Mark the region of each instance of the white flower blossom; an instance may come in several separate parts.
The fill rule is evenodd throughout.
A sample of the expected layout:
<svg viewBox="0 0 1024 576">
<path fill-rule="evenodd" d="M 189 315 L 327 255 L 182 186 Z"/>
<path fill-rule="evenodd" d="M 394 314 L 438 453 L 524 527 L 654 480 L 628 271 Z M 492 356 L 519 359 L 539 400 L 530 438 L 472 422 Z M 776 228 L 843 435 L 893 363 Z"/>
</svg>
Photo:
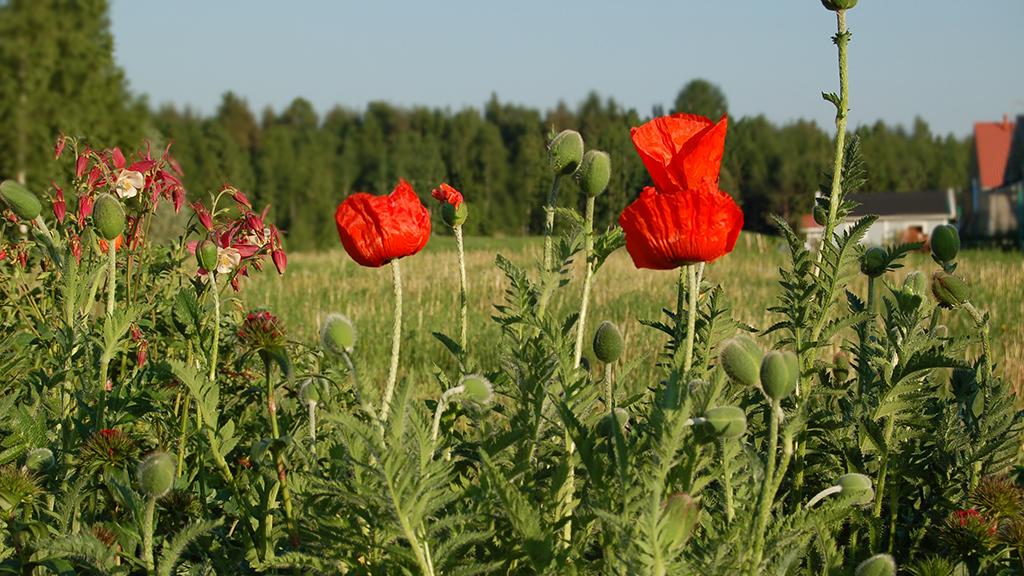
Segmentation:
<svg viewBox="0 0 1024 576">
<path fill-rule="evenodd" d="M 115 182 L 115 191 L 118 197 L 122 199 L 126 199 L 135 197 L 145 184 L 145 178 L 143 174 L 137 171 L 125 170 L 121 170 L 118 175 Z"/>
<path fill-rule="evenodd" d="M 240 264 L 241 258 L 241 254 L 237 249 L 229 247 L 225 248 L 218 247 L 216 272 L 219 274 L 225 274 L 230 272 Z"/>
</svg>

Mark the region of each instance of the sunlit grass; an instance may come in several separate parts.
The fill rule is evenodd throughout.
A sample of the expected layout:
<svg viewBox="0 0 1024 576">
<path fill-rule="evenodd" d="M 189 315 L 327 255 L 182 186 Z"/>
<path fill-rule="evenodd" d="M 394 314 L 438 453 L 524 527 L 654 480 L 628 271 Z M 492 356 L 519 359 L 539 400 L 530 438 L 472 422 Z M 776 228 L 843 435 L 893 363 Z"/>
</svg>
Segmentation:
<svg viewBox="0 0 1024 576">
<path fill-rule="evenodd" d="M 327 313 L 340 312 L 350 316 L 359 331 L 356 355 L 368 378 L 383 382 L 390 350 L 390 333 L 393 304 L 389 270 L 361 268 L 339 249 L 328 253 L 291 254 L 286 276 L 269 273 L 256 275 L 241 294 L 248 307 L 269 307 L 283 318 L 293 338 L 311 342 L 316 338 L 320 321 Z M 433 237 L 424 252 L 402 261 L 405 288 L 405 321 L 401 377 L 412 378 L 425 394 L 434 394 L 433 364 L 451 368 L 448 354 L 431 333 L 437 331 L 453 335 L 457 332 L 458 273 L 452 237 Z M 641 325 L 639 320 L 658 318 L 662 307 L 675 307 L 676 273 L 635 269 L 624 249 L 611 256 L 595 278 L 588 331 L 592 332 L 603 319 L 618 323 L 626 341 L 623 377 L 632 386 L 655 385 L 659 376 L 652 360 L 664 343 L 663 334 Z M 1019 253 L 965 250 L 960 256 L 958 272 L 974 285 L 974 301 L 991 315 L 999 373 L 1011 382 L 1020 395 L 1024 396 L 1024 292 L 1024 262 Z M 494 303 L 500 301 L 505 282 L 493 261 L 498 252 L 534 272 L 541 257 L 541 240 L 536 238 L 467 238 L 466 266 L 469 278 L 470 356 L 482 369 L 496 366 L 500 331 L 490 319 Z M 734 253 L 707 267 L 705 280 L 723 285 L 735 319 L 761 329 L 780 319 L 766 311 L 777 298 L 776 270 L 788 260 L 779 239 L 743 234 Z M 564 313 L 577 308 L 582 281 L 582 265 L 578 265 L 572 282 L 555 298 Z M 911 254 L 906 267 L 885 277 L 896 286 L 910 270 L 920 270 L 930 274 L 937 267 L 926 254 Z M 966 322 L 966 314 L 956 312 L 944 315 L 954 333 Z M 863 294 L 866 285 L 861 277 L 850 288 Z"/>
</svg>

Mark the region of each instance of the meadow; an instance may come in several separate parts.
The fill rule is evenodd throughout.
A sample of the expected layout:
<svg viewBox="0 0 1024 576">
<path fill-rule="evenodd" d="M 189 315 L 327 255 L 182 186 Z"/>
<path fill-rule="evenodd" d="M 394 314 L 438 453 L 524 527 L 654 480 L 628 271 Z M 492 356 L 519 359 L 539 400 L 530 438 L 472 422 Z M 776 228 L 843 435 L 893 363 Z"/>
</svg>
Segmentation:
<svg viewBox="0 0 1024 576">
<path fill-rule="evenodd" d="M 333 312 L 345 314 L 353 321 L 360 335 L 354 356 L 363 366 L 370 381 L 383 383 L 386 375 L 393 305 L 389 271 L 358 266 L 340 248 L 331 252 L 290 254 L 288 275 L 259 274 L 247 281 L 237 304 L 246 309 L 264 307 L 279 315 L 293 340 L 315 343 L 323 316 Z M 664 334 L 640 324 L 640 319 L 660 319 L 662 307 L 674 307 L 678 279 L 676 273 L 635 269 L 624 249 L 613 254 L 595 277 L 587 328 L 589 338 L 602 320 L 611 320 L 620 327 L 626 345 L 621 373 L 623 385 L 652 388 L 662 376 L 653 359 L 665 342 Z M 411 380 L 421 396 L 437 396 L 432 372 L 434 364 L 450 370 L 450 357 L 431 333 L 439 331 L 453 336 L 457 331 L 458 272 L 453 238 L 434 235 L 421 255 L 404 260 L 406 317 L 403 333 L 404 362 L 399 376 Z M 1024 404 L 1024 327 L 1024 259 L 1019 252 L 964 250 L 958 270 L 971 284 L 978 307 L 991 313 L 995 356 L 1001 360 L 995 371 L 1009 381 Z M 780 318 L 766 310 L 778 301 L 778 268 L 787 262 L 787 253 L 780 238 L 744 232 L 732 254 L 708 266 L 705 281 L 723 286 L 736 320 L 763 330 Z M 470 355 L 484 369 L 495 369 L 500 328 L 490 319 L 505 287 L 505 279 L 493 261 L 499 252 L 520 266 L 537 268 L 542 257 L 542 238 L 471 238 L 466 241 L 466 264 L 469 281 Z M 560 314 L 567 314 L 578 305 L 584 267 L 577 261 L 571 285 L 554 297 Z M 919 270 L 927 274 L 935 267 L 929 254 L 919 252 L 908 256 L 905 267 L 890 275 L 889 281 L 898 286 L 909 272 Z M 961 329 L 969 320 L 965 312 L 945 317 L 951 330 Z M 863 295 L 867 283 L 861 275 L 850 288 Z M 585 354 L 593 358 L 588 345 Z"/>
</svg>

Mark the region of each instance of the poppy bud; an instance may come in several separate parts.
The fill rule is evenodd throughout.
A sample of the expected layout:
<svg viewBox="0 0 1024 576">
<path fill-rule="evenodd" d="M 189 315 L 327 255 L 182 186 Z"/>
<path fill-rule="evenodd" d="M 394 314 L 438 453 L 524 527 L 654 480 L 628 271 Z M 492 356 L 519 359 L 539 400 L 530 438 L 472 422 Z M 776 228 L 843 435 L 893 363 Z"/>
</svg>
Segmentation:
<svg viewBox="0 0 1024 576">
<path fill-rule="evenodd" d="M 322 397 L 322 391 L 316 380 L 312 379 L 308 379 L 300 386 L 300 398 L 304 404 L 319 403 Z"/>
<path fill-rule="evenodd" d="M 826 224 L 828 215 L 825 209 L 821 206 L 816 204 L 812 211 L 814 222 L 820 226 L 825 226 Z"/>
<path fill-rule="evenodd" d="M 867 475 L 856 473 L 848 473 L 839 477 L 836 484 L 841 489 L 840 494 L 844 497 L 850 499 L 854 504 L 861 505 L 871 502 L 874 496 L 874 492 L 871 479 Z"/>
<path fill-rule="evenodd" d="M 493 396 L 493 387 L 489 380 L 481 375 L 475 374 L 468 375 L 462 379 L 461 385 L 463 388 L 465 396 L 475 403 L 482 405 L 489 403 Z"/>
<path fill-rule="evenodd" d="M 904 279 L 903 286 L 904 293 L 905 292 L 912 295 L 921 296 L 925 295 L 927 288 L 927 281 L 923 273 L 916 271 L 911 273 Z"/>
<path fill-rule="evenodd" d="M 822 0 L 822 5 L 827 9 L 836 12 L 854 8 L 857 4 L 858 0 Z"/>
<path fill-rule="evenodd" d="M 953 226 L 946 224 L 937 226 L 933 231 L 930 238 L 931 252 L 935 260 L 940 263 L 950 262 L 955 259 L 960 248 L 960 239 L 957 229 Z"/>
<path fill-rule="evenodd" d="M 855 576 L 894 576 L 896 573 L 896 565 L 892 556 L 885 554 L 878 554 L 869 558 L 858 565 L 855 571 Z"/>
<path fill-rule="evenodd" d="M 865 251 L 861 258 L 861 272 L 872 278 L 880 276 L 885 272 L 888 265 L 888 254 L 883 248 L 877 247 L 872 247 Z"/>
<path fill-rule="evenodd" d="M 203 240 L 198 246 L 195 253 L 198 266 L 203 270 L 209 272 L 216 271 L 218 250 L 216 244 L 209 240 Z"/>
<path fill-rule="evenodd" d="M 175 465 L 173 457 L 165 452 L 154 452 L 140 462 L 137 470 L 140 488 L 147 497 L 156 499 L 166 494 L 173 486 L 175 474 Z"/>
<path fill-rule="evenodd" d="M 350 319 L 343 315 L 339 314 L 330 314 L 325 318 L 320 335 L 321 345 L 327 352 L 338 355 L 352 351 L 356 340 L 356 331 L 354 326 Z"/>
<path fill-rule="evenodd" d="M 584 144 L 581 135 L 576 130 L 563 130 L 552 139 L 548 147 L 550 164 L 553 171 L 559 175 L 566 175 L 574 173 L 581 163 L 584 151 Z"/>
<path fill-rule="evenodd" d="M 966 283 L 958 277 L 943 271 L 936 271 L 932 277 L 932 292 L 941 307 L 952 309 L 959 306 L 969 299 L 969 289 Z"/>
<path fill-rule="evenodd" d="M 598 431 L 600 435 L 606 438 L 612 438 L 614 435 L 615 425 L 620 430 L 625 430 L 628 426 L 630 418 L 628 411 L 617 406 L 612 413 L 607 413 L 603 415 L 598 424 Z"/>
<path fill-rule="evenodd" d="M 750 338 L 743 335 L 728 340 L 724 343 L 719 355 L 719 361 L 728 376 L 737 382 L 746 386 L 756 386 L 758 382 L 760 365 L 763 358 L 763 353 L 756 343 Z"/>
<path fill-rule="evenodd" d="M 49 448 L 35 448 L 27 453 L 24 467 L 28 470 L 35 473 L 45 472 L 54 466 L 55 460 L 53 453 Z"/>
<path fill-rule="evenodd" d="M 126 220 L 124 211 L 119 200 L 108 194 L 101 194 L 96 198 L 93 209 L 92 217 L 98 236 L 102 239 L 109 241 L 113 240 L 123 232 Z"/>
<path fill-rule="evenodd" d="M 0 183 L 0 195 L 14 213 L 20 218 L 24 220 L 33 220 L 40 215 L 42 208 L 41 203 L 36 195 L 20 184 L 10 179 Z"/>
<path fill-rule="evenodd" d="M 742 436 L 746 430 L 746 418 L 745 414 L 741 408 L 734 406 L 724 406 L 708 409 L 704 417 L 713 430 L 716 435 L 724 439 L 733 439 Z"/>
<path fill-rule="evenodd" d="M 610 180 L 611 172 L 611 164 L 610 157 L 606 152 L 595 150 L 589 150 L 584 154 L 576 177 L 582 191 L 589 197 L 596 197 L 605 191 Z"/>
<path fill-rule="evenodd" d="M 595 334 L 593 345 L 595 356 L 601 361 L 607 363 L 615 362 L 621 355 L 623 351 L 624 343 L 621 333 L 615 324 L 609 321 L 603 321 L 598 328 Z"/>
<path fill-rule="evenodd" d="M 770 351 L 763 359 L 760 370 L 760 376 L 762 387 L 766 395 L 774 401 L 780 401 L 788 397 L 794 392 L 796 384 L 796 375 L 792 373 L 792 361 L 787 359 L 783 353 L 776 351 Z"/>
<path fill-rule="evenodd" d="M 448 203 L 444 203 L 441 208 L 442 220 L 450 227 L 460 226 L 465 222 L 468 217 L 468 210 L 465 202 L 461 202 L 457 207 Z"/>
<path fill-rule="evenodd" d="M 668 497 L 664 504 L 662 529 L 670 550 L 675 551 L 682 547 L 692 534 L 699 521 L 700 509 L 699 499 L 694 498 L 686 493 L 675 493 Z"/>
</svg>

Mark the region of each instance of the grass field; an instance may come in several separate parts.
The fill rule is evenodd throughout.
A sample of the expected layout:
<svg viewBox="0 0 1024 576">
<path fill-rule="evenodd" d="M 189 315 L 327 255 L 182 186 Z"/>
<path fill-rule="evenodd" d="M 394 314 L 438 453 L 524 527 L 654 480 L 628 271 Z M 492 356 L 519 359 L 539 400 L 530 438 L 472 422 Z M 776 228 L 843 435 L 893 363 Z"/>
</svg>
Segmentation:
<svg viewBox="0 0 1024 576">
<path fill-rule="evenodd" d="M 356 356 L 367 377 L 383 382 L 388 364 L 393 301 L 390 270 L 360 268 L 339 248 L 334 252 L 290 255 L 287 275 L 257 274 L 240 293 L 247 307 L 266 307 L 281 315 L 293 339 L 314 342 L 323 316 L 336 311 L 350 316 L 359 332 Z M 444 347 L 430 335 L 434 330 L 457 335 L 458 276 L 454 241 L 448 237 L 433 237 L 423 253 L 403 260 L 405 318 L 400 376 L 414 379 L 424 395 L 438 394 L 431 373 L 433 363 L 450 367 Z M 587 327 L 588 337 L 602 320 L 612 320 L 620 326 L 627 345 L 621 381 L 638 387 L 652 384 L 657 377 L 652 359 L 665 341 L 660 333 L 641 325 L 638 320 L 657 318 L 663 306 L 674 306 L 676 273 L 635 269 L 624 249 L 614 253 L 595 278 Z M 1018 252 L 964 251 L 958 270 L 974 287 L 974 300 L 980 308 L 990 312 L 1000 372 L 1024 399 L 1024 260 Z M 500 330 L 490 317 L 504 287 L 504 278 L 493 262 L 498 251 L 534 272 L 542 254 L 540 238 L 468 238 L 466 249 L 469 290 L 469 350 L 472 359 L 485 369 L 493 367 Z M 737 319 L 763 329 L 778 319 L 766 311 L 777 298 L 776 270 L 787 258 L 779 239 L 743 234 L 734 253 L 707 267 L 705 280 L 723 285 Z M 567 311 L 578 306 L 582 281 L 582 266 L 570 285 L 558 294 L 556 304 Z M 927 255 L 912 254 L 906 267 L 886 277 L 897 284 L 908 271 L 918 269 L 929 273 L 937 268 Z M 952 333 L 966 320 L 966 313 L 956 311 L 948 322 Z M 863 280 L 855 286 L 863 295 Z"/>
</svg>

